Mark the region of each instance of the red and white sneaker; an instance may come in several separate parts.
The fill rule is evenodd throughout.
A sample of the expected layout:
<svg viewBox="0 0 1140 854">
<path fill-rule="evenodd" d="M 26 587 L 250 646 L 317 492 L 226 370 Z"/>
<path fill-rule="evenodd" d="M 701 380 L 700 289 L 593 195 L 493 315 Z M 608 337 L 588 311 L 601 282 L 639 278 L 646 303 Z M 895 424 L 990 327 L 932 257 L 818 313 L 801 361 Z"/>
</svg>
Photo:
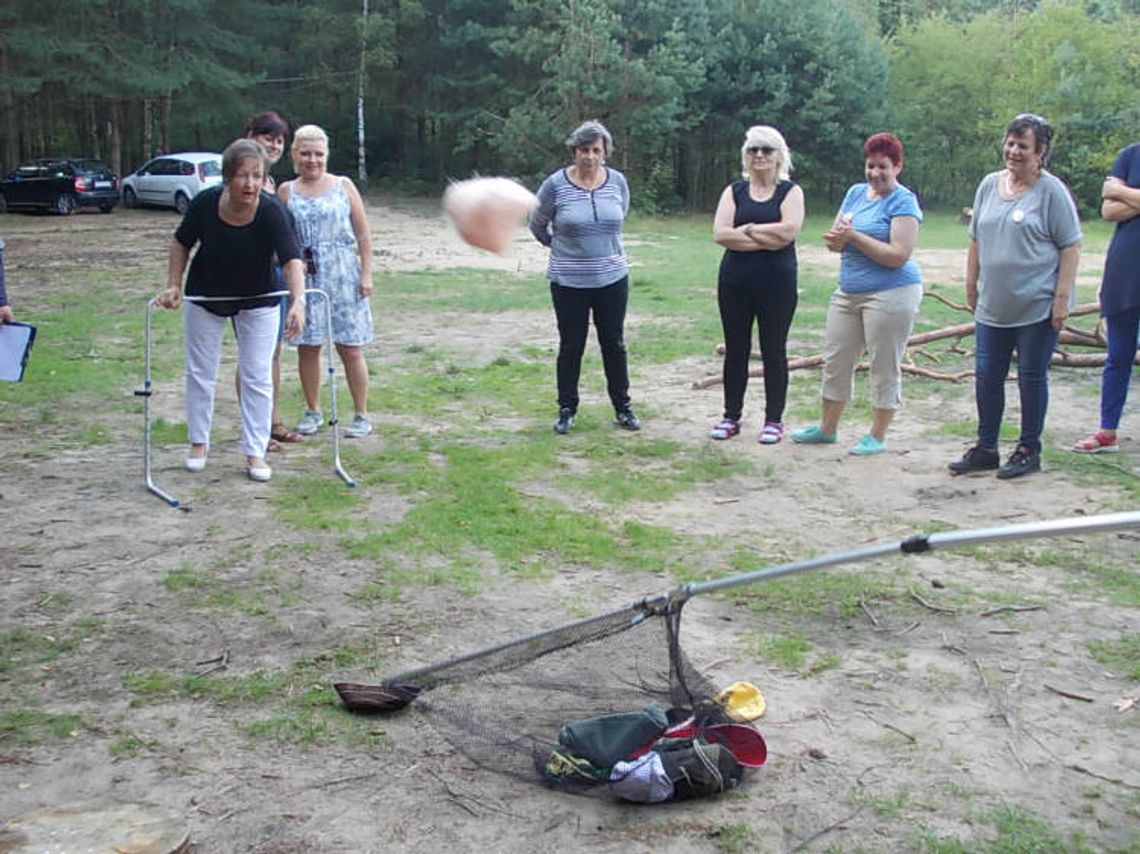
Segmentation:
<svg viewBox="0 0 1140 854">
<path fill-rule="evenodd" d="M 1102 429 L 1098 431 L 1072 445 L 1071 451 L 1082 453 L 1097 453 L 1116 452 L 1119 448 L 1115 436 L 1109 436 Z"/>
</svg>

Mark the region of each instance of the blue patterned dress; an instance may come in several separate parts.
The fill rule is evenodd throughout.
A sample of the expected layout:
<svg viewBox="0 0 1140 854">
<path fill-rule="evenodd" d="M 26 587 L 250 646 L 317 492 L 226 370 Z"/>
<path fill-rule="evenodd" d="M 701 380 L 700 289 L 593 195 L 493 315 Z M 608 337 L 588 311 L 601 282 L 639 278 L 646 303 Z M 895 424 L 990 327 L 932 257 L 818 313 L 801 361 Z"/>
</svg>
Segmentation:
<svg viewBox="0 0 1140 854">
<path fill-rule="evenodd" d="M 361 268 L 359 250 L 350 219 L 351 203 L 340 177 L 331 189 L 319 196 L 311 197 L 300 193 L 294 185 L 288 197 L 288 208 L 293 215 L 300 246 L 312 250 L 316 268 L 316 275 L 306 274 L 306 287 L 320 289 L 329 295 L 332 312 L 333 339 L 336 344 L 359 346 L 373 341 L 373 327 L 370 300 L 359 296 Z M 319 296 L 307 303 L 305 327 L 300 337 L 290 340 L 291 344 L 319 345 L 326 342 L 325 309 Z"/>
</svg>

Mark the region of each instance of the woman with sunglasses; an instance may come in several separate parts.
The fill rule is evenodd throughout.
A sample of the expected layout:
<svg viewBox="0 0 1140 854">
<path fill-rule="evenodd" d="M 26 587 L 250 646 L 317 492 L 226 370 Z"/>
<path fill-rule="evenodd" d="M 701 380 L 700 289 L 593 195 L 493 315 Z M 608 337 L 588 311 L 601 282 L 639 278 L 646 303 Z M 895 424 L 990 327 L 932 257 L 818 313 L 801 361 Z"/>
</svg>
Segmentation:
<svg viewBox="0 0 1140 854">
<path fill-rule="evenodd" d="M 1066 185 L 1044 168 L 1050 151 L 1054 128 L 1042 117 L 1029 113 L 1016 116 L 1005 129 L 1002 152 L 1006 168 L 983 177 L 975 193 L 965 280 L 967 302 L 975 317 L 975 398 L 978 415 L 977 441 L 960 459 L 948 464 L 953 475 L 996 469 L 998 479 L 1012 479 L 1040 470 L 1041 439 L 1048 403 L 1048 371 L 1059 331 L 1068 316 L 1073 299 L 1082 235 L 1076 207 Z M 997 442 L 1005 404 L 1005 385 L 1014 348 L 1017 352 L 1017 375 L 1021 413 L 1020 433 L 1015 449 L 1002 466 Z"/>
<path fill-rule="evenodd" d="M 841 253 L 838 287 L 830 299 L 826 324 L 825 359 L 821 388 L 822 414 L 820 422 L 793 432 L 792 441 L 803 444 L 834 444 L 837 440 L 837 428 L 845 407 L 854 392 L 854 374 L 864 349 L 869 356 L 873 413 L 870 430 L 848 452 L 863 457 L 886 451 L 886 432 L 902 402 L 901 364 L 922 296 L 921 272 L 911 257 L 923 216 L 915 194 L 897 181 L 903 167 L 903 144 L 891 133 L 877 133 L 866 139 L 863 148 L 866 181 L 850 186 L 831 229 L 823 236 L 829 251 Z"/>
<path fill-rule="evenodd" d="M 713 240 L 725 248 L 718 276 L 718 303 L 725 342 L 723 370 L 724 400 L 723 418 L 709 433 L 712 439 L 724 440 L 739 434 L 748 379 L 753 323 L 758 327 L 760 349 L 764 368 L 765 418 L 758 440 L 763 444 L 776 444 L 783 438 L 783 415 L 788 385 L 786 341 L 797 303 L 797 261 L 794 241 L 804 222 L 804 199 L 802 189 L 791 181 L 792 161 L 788 146 L 779 131 L 766 125 L 748 128 L 741 151 L 744 178 L 724 188 L 714 217 Z"/>
</svg>

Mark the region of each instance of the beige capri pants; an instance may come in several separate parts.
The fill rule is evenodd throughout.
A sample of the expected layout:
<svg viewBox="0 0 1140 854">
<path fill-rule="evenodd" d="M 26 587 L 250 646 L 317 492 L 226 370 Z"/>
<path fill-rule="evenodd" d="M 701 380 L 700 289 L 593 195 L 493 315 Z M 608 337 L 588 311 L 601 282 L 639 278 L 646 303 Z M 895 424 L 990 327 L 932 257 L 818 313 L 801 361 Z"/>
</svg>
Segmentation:
<svg viewBox="0 0 1140 854">
<path fill-rule="evenodd" d="M 902 287 L 869 293 L 847 294 L 837 290 L 831 297 L 826 324 L 825 360 L 820 393 L 824 399 L 846 403 L 854 395 L 854 376 L 858 361 L 864 351 L 869 354 L 872 406 L 876 409 L 895 410 L 901 407 L 902 399 L 901 366 L 906 347 L 922 298 L 922 287 L 920 282 Z"/>
</svg>

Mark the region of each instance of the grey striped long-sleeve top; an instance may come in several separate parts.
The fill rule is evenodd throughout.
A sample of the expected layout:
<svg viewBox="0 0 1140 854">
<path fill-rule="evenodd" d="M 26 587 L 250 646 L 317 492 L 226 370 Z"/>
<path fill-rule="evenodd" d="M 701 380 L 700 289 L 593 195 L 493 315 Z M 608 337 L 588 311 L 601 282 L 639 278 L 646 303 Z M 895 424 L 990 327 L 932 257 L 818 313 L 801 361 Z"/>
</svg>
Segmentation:
<svg viewBox="0 0 1140 854">
<path fill-rule="evenodd" d="M 548 279 L 566 287 L 595 288 L 611 285 L 628 274 L 628 261 L 622 239 L 622 225 L 631 205 L 629 187 L 623 174 L 607 165 L 605 183 L 593 190 L 586 190 L 571 183 L 564 168 L 548 176 L 538 190 L 539 203 L 529 219 L 530 230 L 538 241 L 551 249 L 548 267 Z"/>
</svg>

